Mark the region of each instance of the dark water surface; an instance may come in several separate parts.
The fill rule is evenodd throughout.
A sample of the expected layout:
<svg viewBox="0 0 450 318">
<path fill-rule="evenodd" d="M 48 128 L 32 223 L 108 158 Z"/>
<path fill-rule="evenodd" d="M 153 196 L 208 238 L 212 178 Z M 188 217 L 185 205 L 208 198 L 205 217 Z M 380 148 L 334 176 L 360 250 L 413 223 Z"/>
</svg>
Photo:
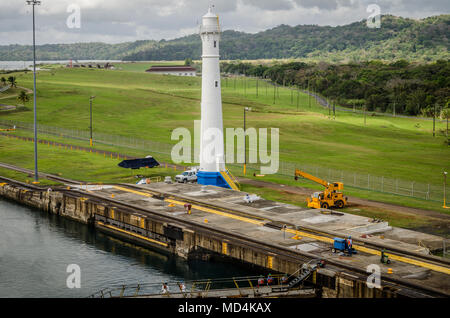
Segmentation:
<svg viewBox="0 0 450 318">
<path fill-rule="evenodd" d="M 94 230 L 85 225 L 0 199 L 0 297 L 86 297 L 106 287 L 121 284 L 152 283 L 175 281 L 244 276 L 256 274 L 247 269 L 229 264 L 223 264 L 218 262 L 186 261 L 174 256 L 169 256 L 137 247 L 123 242 Z M 66 268 L 71 264 L 78 264 L 81 270 L 81 289 L 69 289 L 65 283 L 69 275 Z"/>
</svg>

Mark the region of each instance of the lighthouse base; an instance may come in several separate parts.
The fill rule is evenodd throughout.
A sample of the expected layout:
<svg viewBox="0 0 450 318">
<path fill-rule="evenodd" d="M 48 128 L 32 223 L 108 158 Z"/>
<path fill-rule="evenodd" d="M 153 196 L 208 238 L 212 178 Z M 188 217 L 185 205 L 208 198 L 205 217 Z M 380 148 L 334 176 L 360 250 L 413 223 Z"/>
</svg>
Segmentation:
<svg viewBox="0 0 450 318">
<path fill-rule="evenodd" d="M 197 180 L 198 184 L 203 185 L 210 185 L 225 188 L 231 189 L 231 188 L 223 177 L 220 172 L 209 172 L 199 171 L 197 174 Z"/>
</svg>

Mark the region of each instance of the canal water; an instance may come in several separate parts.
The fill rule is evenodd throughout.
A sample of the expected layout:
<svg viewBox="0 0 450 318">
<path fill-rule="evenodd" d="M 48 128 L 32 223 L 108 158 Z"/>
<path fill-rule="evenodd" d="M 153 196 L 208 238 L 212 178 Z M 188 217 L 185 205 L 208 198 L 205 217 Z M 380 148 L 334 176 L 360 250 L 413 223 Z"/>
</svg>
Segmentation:
<svg viewBox="0 0 450 318">
<path fill-rule="evenodd" d="M 122 284 L 150 283 L 186 281 L 211 278 L 239 277 L 256 274 L 248 269 L 227 263 L 196 261 L 187 261 L 175 256 L 170 256 L 134 246 L 123 242 L 94 230 L 83 224 L 0 199 L 0 297 L 86 297 L 106 287 Z M 72 264 L 78 265 L 81 271 L 81 289 L 69 289 L 66 282 L 69 275 L 66 268 Z"/>
</svg>

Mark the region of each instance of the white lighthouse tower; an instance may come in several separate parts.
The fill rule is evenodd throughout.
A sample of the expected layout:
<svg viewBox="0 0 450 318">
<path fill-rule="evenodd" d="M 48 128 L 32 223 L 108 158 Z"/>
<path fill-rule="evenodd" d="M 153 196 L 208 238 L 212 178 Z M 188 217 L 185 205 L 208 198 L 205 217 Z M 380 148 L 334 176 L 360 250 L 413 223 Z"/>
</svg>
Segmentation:
<svg viewBox="0 0 450 318">
<path fill-rule="evenodd" d="M 218 16 L 213 13 L 213 6 L 210 5 L 208 12 L 202 19 L 202 24 L 200 27 L 200 33 L 202 41 L 202 88 L 201 111 L 201 129 L 200 152 L 200 170 L 198 174 L 198 183 L 204 185 L 213 185 L 222 187 L 233 188 L 234 185 L 225 167 L 224 141 L 223 130 L 222 106 L 219 56 L 220 26 Z"/>
</svg>

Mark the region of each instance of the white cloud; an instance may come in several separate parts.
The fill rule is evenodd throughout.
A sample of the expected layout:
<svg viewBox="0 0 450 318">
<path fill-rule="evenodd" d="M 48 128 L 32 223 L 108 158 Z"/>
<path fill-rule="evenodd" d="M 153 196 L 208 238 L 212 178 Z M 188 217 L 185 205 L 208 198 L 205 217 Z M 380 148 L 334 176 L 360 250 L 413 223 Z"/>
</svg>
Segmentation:
<svg viewBox="0 0 450 318">
<path fill-rule="evenodd" d="M 67 43 L 101 41 L 111 43 L 148 39 L 168 39 L 195 33 L 202 16 L 207 10 L 210 0 L 42 0 L 42 5 L 36 8 L 37 36 L 37 43 Z M 368 16 L 366 10 L 367 4 L 374 3 L 380 5 L 383 14 L 389 13 L 408 17 L 419 18 L 438 14 L 449 13 L 450 4 L 449 0 L 268 0 L 214 0 L 214 4 L 225 29 L 233 29 L 248 32 L 256 32 L 282 24 L 296 25 L 300 24 L 341 25 L 364 19 Z M 26 5 L 24 0 L 0 0 L 0 45 L 17 43 L 22 44 L 31 44 L 31 7 Z M 75 3 L 81 7 L 81 29 L 67 29 L 66 20 L 69 15 L 66 11 L 68 6 Z"/>
</svg>

